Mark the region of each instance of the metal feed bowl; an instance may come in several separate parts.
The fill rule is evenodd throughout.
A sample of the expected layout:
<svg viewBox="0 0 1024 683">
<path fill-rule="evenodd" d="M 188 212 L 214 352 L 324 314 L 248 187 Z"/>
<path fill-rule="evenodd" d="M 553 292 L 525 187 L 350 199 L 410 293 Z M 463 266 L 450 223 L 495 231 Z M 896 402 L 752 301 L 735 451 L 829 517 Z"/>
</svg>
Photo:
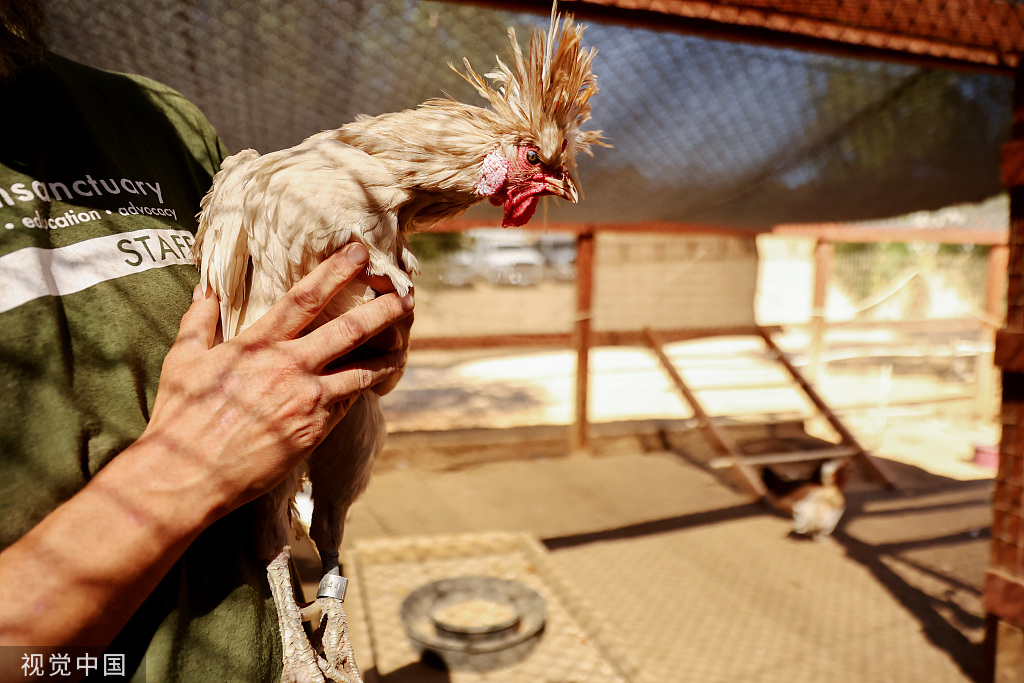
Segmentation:
<svg viewBox="0 0 1024 683">
<path fill-rule="evenodd" d="M 400 608 L 400 616 L 407 633 L 420 650 L 437 654 L 449 668 L 482 671 L 511 665 L 525 658 L 537 643 L 545 622 L 545 602 L 537 592 L 517 582 L 483 576 L 467 576 L 441 580 L 424 585 L 411 592 L 403 601 Z"/>
</svg>

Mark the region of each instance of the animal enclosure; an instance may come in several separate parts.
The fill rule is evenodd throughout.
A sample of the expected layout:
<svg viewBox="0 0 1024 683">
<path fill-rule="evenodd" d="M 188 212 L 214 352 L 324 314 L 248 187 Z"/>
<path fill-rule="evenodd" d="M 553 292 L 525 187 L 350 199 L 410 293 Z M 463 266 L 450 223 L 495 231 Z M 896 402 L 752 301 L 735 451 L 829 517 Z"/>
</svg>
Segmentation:
<svg viewBox="0 0 1024 683">
<path fill-rule="evenodd" d="M 689 414 L 631 328 L 640 320 L 695 332 L 702 320 L 727 325 L 742 314 L 765 324 L 784 323 L 780 343 L 841 413 L 884 427 L 886 411 L 923 411 L 956 405 L 990 416 L 999 388 L 988 368 L 992 348 L 1005 375 L 991 583 L 986 589 L 986 609 L 995 617 L 1022 627 L 1024 444 L 1019 427 L 1024 403 L 1024 223 L 1024 143 L 1010 121 L 1023 119 L 1021 55 L 1024 51 L 1024 8 L 1016 1 L 864 0 L 680 0 L 670 3 L 602 0 L 561 3 L 591 24 L 586 39 L 599 48 L 600 95 L 595 98 L 595 122 L 616 145 L 580 165 L 585 203 L 551 209 L 550 222 L 577 235 L 598 228 L 598 236 L 578 253 L 577 267 L 594 259 L 593 290 L 556 278 L 515 285 L 484 282 L 433 288 L 427 272 L 419 284 L 414 361 L 401 388 L 389 397 L 392 422 L 399 430 L 548 423 L 567 425 L 653 415 L 686 418 Z M 443 91 L 468 100 L 473 95 L 443 64 L 467 56 L 477 65 L 492 64 L 510 23 L 524 30 L 543 23 L 550 3 L 279 0 L 259 4 L 236 1 L 87 3 L 80 0 L 53 0 L 51 38 L 57 53 L 104 68 L 141 73 L 172 85 L 206 112 L 231 148 L 277 149 L 356 116 L 409 107 Z M 710 281 L 695 298 L 684 286 L 651 296 L 625 287 L 602 289 L 602 228 L 654 222 L 678 228 L 766 230 L 778 224 L 860 220 L 983 200 L 1010 188 L 1012 212 L 1010 246 L 914 253 L 840 247 L 836 235 L 791 247 L 763 245 L 761 281 L 793 288 L 757 290 L 757 297 L 733 306 Z M 742 386 L 782 382 L 763 362 L 764 348 L 751 336 L 686 339 L 683 333 L 666 348 L 678 367 L 694 375 L 717 414 L 806 410 L 787 388 Z M 1007 326 L 993 346 L 993 329 L 1002 323 L 1001 264 L 1009 264 Z M 592 401 L 581 411 L 573 402 L 589 375 Z M 624 281 L 635 282 L 649 264 L 638 261 Z M 831 278 L 815 278 L 823 262 L 835 266 Z M 855 258 L 892 261 L 854 266 Z M 601 311 L 618 300 L 611 319 Z"/>
<path fill-rule="evenodd" d="M 667 353 L 715 415 L 740 419 L 811 418 L 813 411 L 756 336 L 755 325 L 782 326 L 774 336 L 798 366 L 812 375 L 826 400 L 844 416 L 865 417 L 872 430 L 884 428 L 885 415 L 942 411 L 945 406 L 991 418 L 996 392 L 991 359 L 994 319 L 986 289 L 994 286 L 1000 302 L 1004 272 L 989 257 L 990 245 L 890 244 L 844 244 L 835 249 L 823 306 L 814 304 L 815 283 L 820 287 L 815 238 L 763 235 L 600 232 L 594 238 L 589 326 L 589 423 L 636 419 L 692 419 L 692 409 L 681 399 L 638 333 L 649 327 L 671 341 Z M 427 262 L 418 283 L 412 366 L 398 389 L 384 401 L 394 430 L 420 430 L 576 423 L 579 349 L 581 281 L 567 279 L 556 263 L 545 262 L 543 275 L 527 285 L 491 284 L 483 271 L 466 277 L 466 261 L 450 254 Z M 541 253 L 552 233 L 526 232 L 520 241 Z M 461 268 L 456 287 L 446 273 Z M 878 433 L 863 434 L 873 443 Z M 465 253 L 474 248 L 464 239 Z"/>
</svg>

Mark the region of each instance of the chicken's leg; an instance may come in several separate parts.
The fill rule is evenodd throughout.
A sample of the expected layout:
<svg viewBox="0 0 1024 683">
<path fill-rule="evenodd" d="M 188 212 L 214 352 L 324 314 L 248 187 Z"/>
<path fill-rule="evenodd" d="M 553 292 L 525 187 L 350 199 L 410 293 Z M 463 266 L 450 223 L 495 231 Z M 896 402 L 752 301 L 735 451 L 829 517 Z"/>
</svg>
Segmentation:
<svg viewBox="0 0 1024 683">
<path fill-rule="evenodd" d="M 302 625 L 301 611 L 295 600 L 290 570 L 290 546 L 285 546 L 281 551 L 267 566 L 267 574 L 277 613 L 283 648 L 283 666 L 280 683 L 326 683 L 323 673 L 318 665 L 317 656 L 310 644 Z"/>
<path fill-rule="evenodd" d="M 362 683 L 361 675 L 356 664 L 348 632 L 347 618 L 343 606 L 348 580 L 341 576 L 337 551 L 324 551 L 322 561 L 325 572 L 318 589 L 317 598 L 324 620 L 322 642 L 323 658 L 320 663 L 324 672 L 329 679 L 338 683 Z"/>
<path fill-rule="evenodd" d="M 323 626 L 322 649 L 328 667 L 320 666 L 332 680 L 361 683 L 361 678 L 354 659 L 348 637 L 347 619 L 342 605 L 346 581 L 341 575 L 339 564 L 339 551 L 344 533 L 345 519 L 349 506 L 366 487 L 373 461 L 385 438 L 384 423 L 377 396 L 369 391 L 358 399 L 320 447 L 312 454 L 310 476 L 313 511 L 309 533 L 320 555 L 324 574 L 318 592 L 317 601 L 325 618 Z"/>
</svg>

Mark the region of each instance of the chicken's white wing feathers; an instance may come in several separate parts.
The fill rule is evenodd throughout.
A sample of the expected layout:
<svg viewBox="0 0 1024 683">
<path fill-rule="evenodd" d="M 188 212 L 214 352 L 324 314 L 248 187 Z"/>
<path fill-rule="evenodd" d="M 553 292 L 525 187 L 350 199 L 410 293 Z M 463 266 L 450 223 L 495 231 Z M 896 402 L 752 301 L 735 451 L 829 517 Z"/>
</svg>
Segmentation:
<svg viewBox="0 0 1024 683">
<path fill-rule="evenodd" d="M 210 189 L 202 201 L 196 255 L 200 269 L 200 285 L 204 293 L 209 285 L 220 298 L 221 326 L 224 340 L 232 337 L 235 333 L 245 297 L 246 273 L 250 255 L 243 202 L 250 164 L 260 156 L 255 150 L 247 149 L 225 160 Z"/>
<path fill-rule="evenodd" d="M 408 199 L 408 192 L 399 187 L 392 175 L 370 155 L 335 139 L 319 134 L 292 148 L 258 157 L 251 149 L 227 159 L 204 203 L 197 242 L 202 283 L 209 282 L 221 299 L 224 339 L 229 338 L 265 313 L 295 283 L 333 252 L 353 239 L 364 244 L 370 255 L 368 273 L 389 276 L 399 293 L 405 295 L 413 285 L 406 270 L 415 269 L 415 262 L 399 232 L 398 211 Z M 363 296 L 345 291 L 343 298 L 355 303 Z"/>
</svg>

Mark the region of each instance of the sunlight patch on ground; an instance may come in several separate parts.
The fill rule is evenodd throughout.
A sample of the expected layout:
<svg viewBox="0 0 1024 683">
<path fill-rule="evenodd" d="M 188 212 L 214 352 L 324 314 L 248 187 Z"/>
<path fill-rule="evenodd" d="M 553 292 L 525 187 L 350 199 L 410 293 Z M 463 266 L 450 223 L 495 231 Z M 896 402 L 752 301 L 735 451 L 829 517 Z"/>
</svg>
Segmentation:
<svg viewBox="0 0 1024 683">
<path fill-rule="evenodd" d="M 531 425 L 568 425 L 574 421 L 576 353 L 570 349 L 485 357 L 472 357 L 445 365 L 429 362 L 418 365 L 414 353 L 402 384 L 383 401 L 391 429 L 397 431 L 511 427 Z M 991 479 L 995 471 L 973 462 L 975 446 L 998 444 L 998 426 L 975 419 L 968 400 L 950 401 L 963 393 L 962 385 L 918 374 L 886 377 L 884 392 L 876 371 L 835 368 L 814 383 L 867 450 L 880 456 L 922 468 L 931 473 L 961 480 Z M 815 412 L 778 364 L 769 361 L 758 338 L 712 338 L 666 345 L 665 352 L 698 395 L 709 414 L 716 416 L 810 418 Z M 651 353 L 642 347 L 604 347 L 592 349 L 590 359 L 589 420 L 595 423 L 650 419 L 685 419 L 694 415 Z M 935 406 L 894 406 L 893 401 L 913 399 L 917 395 L 946 399 L 937 412 Z"/>
</svg>

